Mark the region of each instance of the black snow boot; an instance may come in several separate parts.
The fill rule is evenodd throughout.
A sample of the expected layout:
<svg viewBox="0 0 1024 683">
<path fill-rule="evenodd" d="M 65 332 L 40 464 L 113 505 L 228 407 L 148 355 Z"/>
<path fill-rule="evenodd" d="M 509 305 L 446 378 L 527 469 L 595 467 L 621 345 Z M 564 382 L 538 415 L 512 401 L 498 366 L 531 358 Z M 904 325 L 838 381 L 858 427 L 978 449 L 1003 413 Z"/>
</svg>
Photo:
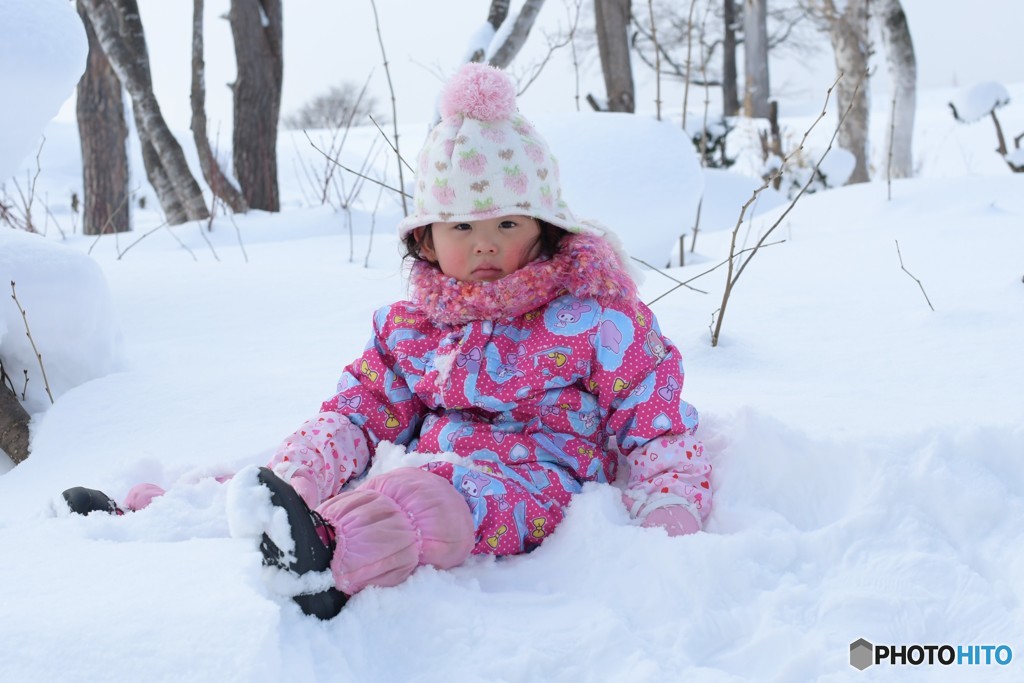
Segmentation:
<svg viewBox="0 0 1024 683">
<path fill-rule="evenodd" d="M 95 511 L 102 511 L 110 514 L 123 515 L 124 513 L 110 497 L 98 490 L 81 487 L 73 487 L 64 491 L 62 495 L 68 506 L 73 513 L 85 515 Z"/>
<path fill-rule="evenodd" d="M 257 478 L 259 482 L 270 490 L 272 504 L 285 510 L 294 543 L 294 559 L 290 564 L 286 564 L 285 554 L 265 532 L 262 537 L 260 548 L 264 556 L 264 564 L 279 567 L 299 575 L 309 572 L 329 571 L 331 558 L 335 549 L 334 530 L 317 512 L 311 510 L 297 492 L 268 468 L 260 468 Z M 334 587 L 320 593 L 299 595 L 292 597 L 305 614 L 315 616 L 323 620 L 331 619 L 339 613 L 349 597 Z"/>
</svg>

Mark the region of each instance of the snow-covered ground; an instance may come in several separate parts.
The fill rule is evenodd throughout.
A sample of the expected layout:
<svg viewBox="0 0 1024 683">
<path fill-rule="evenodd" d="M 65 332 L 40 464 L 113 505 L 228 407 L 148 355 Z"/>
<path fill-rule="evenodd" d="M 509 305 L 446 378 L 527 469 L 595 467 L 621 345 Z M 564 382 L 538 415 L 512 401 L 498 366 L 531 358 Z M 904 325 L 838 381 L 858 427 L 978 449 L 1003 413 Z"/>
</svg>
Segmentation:
<svg viewBox="0 0 1024 683">
<path fill-rule="evenodd" d="M 66 123 L 49 126 L 40 183 L 64 235 L 51 222 L 46 239 L 0 230 L 0 282 L 14 279 L 57 398 L 51 406 L 23 339 L 22 318 L 5 293 L 0 302 L 0 346 L 32 373 L 33 455 L 0 478 L 0 681 L 660 681 L 1020 680 L 1024 663 L 1024 361 L 1024 175 L 1012 175 L 994 153 L 991 123 L 956 124 L 945 107 L 952 93 L 927 91 L 919 97 L 918 179 L 881 182 L 805 196 L 774 233 L 781 243 L 759 252 L 732 294 L 718 347 L 710 347 L 708 327 L 721 301 L 725 272 L 720 268 L 652 305 L 664 330 L 685 352 L 688 400 L 701 410 L 717 495 L 707 532 L 679 539 L 633 526 L 612 487 L 588 486 L 556 534 L 532 555 L 497 560 L 476 558 L 451 572 L 421 569 L 402 587 L 364 590 L 331 622 L 318 622 L 269 590 L 256 547 L 228 537 L 224 487 L 208 477 L 267 460 L 275 445 L 332 393 L 340 369 L 360 352 L 370 332 L 371 311 L 405 293 L 393 230 L 400 208 L 368 188 L 351 216 L 311 204 L 308 169 L 316 160 L 304 138 L 281 140 L 283 211 L 163 229 L 154 209 L 135 209 L 135 233 L 96 239 L 74 232 L 66 201 L 77 181 L 77 139 Z M 545 128 L 568 176 L 614 174 L 621 198 L 643 198 L 634 213 L 640 243 L 667 255 L 676 244 L 655 239 L 674 213 L 687 226 L 701 180 L 683 160 L 649 152 L 673 144 L 677 132 L 605 119 L 619 155 L 608 167 L 594 163 L 593 151 L 572 138 L 587 128 L 553 121 Z M 1014 657 L 1008 664 L 850 667 L 848 646 L 859 638 L 885 645 L 1008 646 Z M 724 259 L 739 206 L 749 195 L 739 179 L 708 175 L 703 228 L 687 266 L 666 271 L 680 281 L 702 273 Z M 54 504 L 65 487 L 87 484 L 119 497 L 140 480 L 171 487 L 149 509 L 127 516 L 70 517 Z M 1013 100 L 1000 114 L 1011 135 L 1024 130 L 1024 85 L 1007 84 Z M 581 181 L 566 198 L 574 206 L 598 206 L 609 190 Z M 779 205 L 740 231 L 747 245 L 781 214 Z M 675 284 L 649 272 L 641 291 L 650 302 Z M 347 143 L 357 166 L 375 132 L 360 131 Z M 629 211 L 599 217 L 629 233 Z"/>
</svg>

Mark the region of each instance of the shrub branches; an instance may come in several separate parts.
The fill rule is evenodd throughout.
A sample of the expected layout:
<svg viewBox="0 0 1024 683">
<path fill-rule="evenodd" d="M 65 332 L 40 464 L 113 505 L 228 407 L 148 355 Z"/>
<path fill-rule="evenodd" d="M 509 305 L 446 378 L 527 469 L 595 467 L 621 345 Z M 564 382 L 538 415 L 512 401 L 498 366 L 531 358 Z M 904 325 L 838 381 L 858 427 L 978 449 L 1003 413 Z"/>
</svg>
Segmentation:
<svg viewBox="0 0 1024 683">
<path fill-rule="evenodd" d="M 739 278 L 747 266 L 768 238 L 786 217 L 806 191 L 817 174 L 821 164 L 831 150 L 839 131 L 852 108 L 852 104 L 841 114 L 828 146 L 816 163 L 808 180 L 801 188 L 775 222 L 763 233 L 748 255 L 740 262 L 737 258 L 740 252 L 736 251 L 738 235 L 747 211 L 763 191 L 769 187 L 777 177 L 784 173 L 790 160 L 798 153 L 802 151 L 811 132 L 824 117 L 832 94 L 844 75 L 841 73 L 834 83 L 828 88 L 822 111 L 805 132 L 799 145 L 784 158 L 778 168 L 764 180 L 742 207 L 731 237 L 729 257 L 727 261 L 728 271 L 721 304 L 718 310 L 711 335 L 711 346 L 716 347 L 719 341 L 725 312 L 732 292 Z M 862 84 L 862 80 L 855 85 L 854 94 Z"/>
</svg>

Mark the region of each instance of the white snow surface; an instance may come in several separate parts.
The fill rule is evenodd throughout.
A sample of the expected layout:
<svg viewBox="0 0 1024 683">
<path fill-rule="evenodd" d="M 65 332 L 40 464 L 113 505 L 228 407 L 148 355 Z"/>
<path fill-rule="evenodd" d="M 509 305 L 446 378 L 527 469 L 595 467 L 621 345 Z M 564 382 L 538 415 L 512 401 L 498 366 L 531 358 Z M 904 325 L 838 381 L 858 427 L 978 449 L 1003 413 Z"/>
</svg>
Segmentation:
<svg viewBox="0 0 1024 683">
<path fill-rule="evenodd" d="M 725 268 L 703 277 L 652 304 L 664 331 L 682 348 L 688 369 L 685 397 L 702 411 L 702 434 L 714 464 L 715 506 L 705 532 L 679 539 L 633 525 L 612 486 L 587 485 L 557 532 L 535 553 L 498 560 L 477 557 L 451 572 L 422 568 L 400 587 L 364 590 L 330 623 L 304 617 L 262 566 L 256 543 L 229 536 L 229 514 L 258 514 L 258 501 L 211 478 L 265 462 L 277 443 L 332 394 L 339 371 L 365 346 L 374 308 L 405 295 L 393 227 L 400 214 L 389 200 L 374 214 L 375 192 L 347 218 L 327 207 L 307 208 L 291 140 L 282 141 L 284 211 L 166 229 L 152 209 L 135 211 L 135 233 L 109 237 L 2 235 L 0 263 L 13 263 L 45 359 L 62 356 L 74 379 L 51 406 L 34 406 L 31 458 L 0 476 L 0 681 L 667 681 L 1020 680 L 1024 653 L 1024 414 L 1020 342 L 1024 334 L 1024 180 L 991 156 L 990 132 L 959 132 L 940 92 L 921 96 L 919 140 L 945 140 L 923 149 L 920 178 L 876 183 L 805 196 L 775 231 L 780 243 L 758 253 L 732 293 L 718 348 L 709 345 L 708 323 L 721 302 Z M 848 645 L 860 637 L 879 644 L 1008 645 L 1015 655 L 1009 665 L 851 668 Z M 684 212 L 675 191 L 650 192 L 680 172 L 676 162 L 652 155 L 622 153 L 613 171 L 623 217 L 633 197 L 637 219 Z M 170 489 L 145 510 L 121 517 L 69 515 L 58 494 L 73 484 L 99 488 L 118 498 L 140 480 Z M 642 150 L 639 128 L 608 120 L 589 148 L 548 132 L 567 178 L 607 141 Z M 710 269 L 727 254 L 731 224 L 717 218 L 699 236 L 687 266 L 667 273 L 683 281 Z M 65 188 L 78 151 L 75 137 L 59 126 L 47 130 L 55 196 Z M 703 198 L 718 217 L 740 208 L 735 184 L 716 178 Z M 738 234 L 747 247 L 787 208 L 776 196 Z M 92 353 L 71 354 L 82 337 L 69 326 L 88 317 L 105 332 Z M 0 296 L 0 351 L 6 359 L 21 328 Z M 596 205 L 608 188 L 583 184 L 566 197 L 573 207 Z M 641 292 L 650 301 L 675 284 L 650 272 Z M 71 314 L 65 297 L 72 289 L 97 302 Z M 70 224 L 69 211 L 54 199 L 54 215 Z M 56 343 L 47 329 L 68 330 Z M 389 447 L 383 460 L 403 457 Z"/>
</svg>

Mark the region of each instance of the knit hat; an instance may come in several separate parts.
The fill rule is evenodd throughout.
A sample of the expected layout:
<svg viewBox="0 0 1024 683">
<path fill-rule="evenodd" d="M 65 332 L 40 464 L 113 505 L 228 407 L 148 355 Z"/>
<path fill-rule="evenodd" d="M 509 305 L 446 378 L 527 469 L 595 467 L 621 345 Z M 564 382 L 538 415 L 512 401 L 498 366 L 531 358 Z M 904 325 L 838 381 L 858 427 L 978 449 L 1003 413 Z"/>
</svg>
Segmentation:
<svg viewBox="0 0 1024 683">
<path fill-rule="evenodd" d="M 612 244 L 624 268 L 630 271 L 628 259 L 617 237 L 603 226 L 576 218 L 562 198 L 558 166 L 546 143 L 529 121 L 517 112 L 515 86 L 503 71 L 483 64 L 468 63 L 445 85 L 440 102 L 441 121 L 431 132 L 419 155 L 413 213 L 398 222 L 399 235 L 403 238 L 414 229 L 435 222 L 470 221 L 508 215 L 525 215 L 551 224 L 572 233 L 590 234 L 606 238 Z"/>
</svg>

